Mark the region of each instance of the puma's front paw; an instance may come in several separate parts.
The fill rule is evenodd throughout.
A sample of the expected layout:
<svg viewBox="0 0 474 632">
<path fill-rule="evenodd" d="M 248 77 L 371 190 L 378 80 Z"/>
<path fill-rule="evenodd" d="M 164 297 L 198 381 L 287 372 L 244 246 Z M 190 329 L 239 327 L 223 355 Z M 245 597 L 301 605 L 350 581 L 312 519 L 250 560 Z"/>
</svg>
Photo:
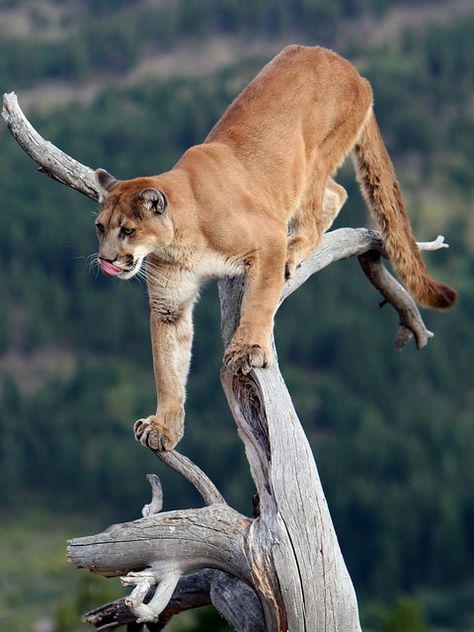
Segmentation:
<svg viewBox="0 0 474 632">
<path fill-rule="evenodd" d="M 271 365 L 273 361 L 273 355 L 271 349 L 255 344 L 236 343 L 232 342 L 226 350 L 224 356 L 224 364 L 235 373 L 240 371 L 245 375 L 249 373 L 252 368 L 262 368 Z"/>
<path fill-rule="evenodd" d="M 184 412 L 182 407 L 174 410 L 147 417 L 136 421 L 134 425 L 134 432 L 136 440 L 143 445 L 152 449 L 161 451 L 173 449 L 177 444 L 183 435 L 184 423 Z"/>
</svg>

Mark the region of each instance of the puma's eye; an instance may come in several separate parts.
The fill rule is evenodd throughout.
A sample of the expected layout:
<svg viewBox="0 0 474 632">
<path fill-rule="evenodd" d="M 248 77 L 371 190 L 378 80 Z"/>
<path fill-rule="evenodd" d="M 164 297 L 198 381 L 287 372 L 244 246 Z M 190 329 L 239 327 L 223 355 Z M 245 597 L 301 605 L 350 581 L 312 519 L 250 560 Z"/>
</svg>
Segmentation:
<svg viewBox="0 0 474 632">
<path fill-rule="evenodd" d="M 130 236 L 131 235 L 135 232 L 135 229 L 133 228 L 125 227 L 121 227 L 121 234 L 126 236 Z"/>
<path fill-rule="evenodd" d="M 96 222 L 96 228 L 99 233 L 104 233 L 105 231 L 103 224 L 102 225 L 99 221 L 97 224 Z"/>
</svg>

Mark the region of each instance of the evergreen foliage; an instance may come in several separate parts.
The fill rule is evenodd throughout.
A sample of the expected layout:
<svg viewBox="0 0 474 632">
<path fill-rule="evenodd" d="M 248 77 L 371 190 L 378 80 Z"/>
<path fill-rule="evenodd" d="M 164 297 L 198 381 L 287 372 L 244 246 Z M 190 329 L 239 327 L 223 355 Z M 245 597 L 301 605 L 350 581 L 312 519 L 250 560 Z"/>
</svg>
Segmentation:
<svg viewBox="0 0 474 632">
<path fill-rule="evenodd" d="M 376 295 L 353 261 L 336 264 L 307 283 L 282 309 L 275 328 L 283 371 L 315 453 L 346 560 L 370 622 L 369 602 L 391 603 L 395 594 L 416 593 L 431 625 L 466 632 L 474 623 L 468 596 L 474 580 L 474 471 L 471 466 L 474 443 L 472 372 L 473 257 L 474 227 L 469 206 L 472 194 L 473 130 L 474 17 L 405 34 L 374 49 L 352 42 L 348 51 L 374 85 L 376 113 L 400 175 L 418 237 L 424 240 L 444 231 L 452 248 L 429 257 L 429 269 L 461 291 L 459 306 L 450 314 L 425 314 L 436 336 L 423 353 L 410 348 L 399 355 L 391 346 L 397 320 L 388 308 L 378 311 Z M 0 131 L 1 224 L 0 345 L 1 400 L 0 405 L 0 510 L 6 514 L 21 504 L 41 505 L 48 512 L 96 513 L 102 522 L 137 518 L 148 493 L 143 474 L 158 470 L 164 479 L 166 508 L 198 503 L 194 494 L 182 481 L 164 471 L 132 438 L 131 421 L 152 412 L 155 406 L 145 289 L 136 282 L 121 285 L 90 272 L 87 256 L 95 250 L 91 202 L 38 174 L 4 129 Z M 207 0 L 163 3 L 151 11 L 148 3 L 114 2 L 84 1 L 74 24 L 64 23 L 64 38 L 20 40 L 12 37 L 0 39 L 0 84 L 11 90 L 53 79 L 84 80 L 98 73 L 126 71 L 151 48 L 171 49 L 184 39 L 204 40 L 212 34 L 271 37 L 297 32 L 303 40 L 329 37 L 341 19 L 366 13 L 382 14 L 395 5 L 424 4 L 378 0 L 246 2 Z M 166 171 L 189 145 L 200 142 L 230 101 L 265 60 L 240 61 L 206 78 L 147 82 L 134 88 L 104 89 L 92 103 L 30 116 L 39 132 L 90 167 L 102 166 L 123 178 Z M 194 354 L 187 409 L 187 431 L 180 448 L 204 468 L 234 506 L 250 514 L 252 487 L 244 454 L 218 383 L 222 353 L 215 286 L 210 284 L 197 309 Z M 381 632 L 428 632 L 417 607 L 402 601 L 387 619 L 376 618 Z M 339 178 L 351 195 L 338 225 L 364 225 L 368 221 L 350 168 L 345 168 Z M 68 618 L 67 603 L 59 618 Z"/>
</svg>

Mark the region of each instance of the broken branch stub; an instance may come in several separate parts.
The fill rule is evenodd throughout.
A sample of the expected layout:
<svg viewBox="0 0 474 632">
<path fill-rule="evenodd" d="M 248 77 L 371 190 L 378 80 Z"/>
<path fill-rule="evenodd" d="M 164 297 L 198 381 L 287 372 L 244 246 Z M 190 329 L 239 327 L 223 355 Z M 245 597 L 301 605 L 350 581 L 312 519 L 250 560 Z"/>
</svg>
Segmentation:
<svg viewBox="0 0 474 632">
<path fill-rule="evenodd" d="M 142 510 L 142 516 L 145 517 L 161 512 L 163 505 L 163 492 L 160 480 L 155 474 L 148 474 L 146 477 L 150 484 L 152 489 L 152 499 L 150 503 L 145 505 Z"/>
</svg>

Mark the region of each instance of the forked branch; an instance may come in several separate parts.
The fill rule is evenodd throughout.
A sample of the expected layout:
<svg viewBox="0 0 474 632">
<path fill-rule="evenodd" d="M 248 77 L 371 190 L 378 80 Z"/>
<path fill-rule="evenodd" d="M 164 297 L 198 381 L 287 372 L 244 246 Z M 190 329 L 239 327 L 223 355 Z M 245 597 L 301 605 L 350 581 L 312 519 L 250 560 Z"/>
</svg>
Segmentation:
<svg viewBox="0 0 474 632">
<path fill-rule="evenodd" d="M 224 504 L 216 504 L 210 507 L 153 514 L 132 522 L 113 525 L 101 533 L 91 536 L 77 538 L 68 542 L 68 558 L 78 568 L 88 568 L 94 572 L 107 576 L 122 575 L 124 585 L 135 587 L 127 599 L 126 604 L 138 620 L 157 621 L 171 598 L 182 575 L 197 569 L 212 568 L 228 572 L 239 579 L 251 584 L 251 573 L 246 552 L 247 535 L 251 524 L 250 520 Z M 151 587 L 156 587 L 152 598 L 148 603 L 146 599 Z"/>
<path fill-rule="evenodd" d="M 388 272 L 382 263 L 380 251 L 372 250 L 362 254 L 358 258 L 363 271 L 372 284 L 380 291 L 384 298 L 381 307 L 386 303 L 390 303 L 399 314 L 400 326 L 395 342 L 395 346 L 400 349 L 406 346 L 413 335 L 418 349 L 423 348 L 434 334 L 426 328 L 416 304 L 408 293 Z"/>
<path fill-rule="evenodd" d="M 247 584 L 223 572 L 209 569 L 205 569 L 182 577 L 169 603 L 159 616 L 157 621 L 148 627 L 156 632 L 164 629 L 173 616 L 190 609 L 212 604 L 236 632 L 263 632 L 264 628 L 263 617 L 257 595 Z M 86 613 L 83 617 L 84 621 L 96 627 L 97 631 L 113 630 L 121 626 L 136 622 L 136 616 L 129 610 L 124 599 L 119 599 Z M 154 588 L 152 588 L 148 597 L 152 598 L 154 594 Z"/>
<path fill-rule="evenodd" d="M 395 345 L 399 348 L 403 348 L 414 334 L 417 349 L 423 348 L 434 334 L 426 328 L 418 308 L 412 297 L 403 287 L 388 271 L 382 263 L 382 257 L 386 256 L 384 245 L 378 232 L 365 229 L 359 229 L 341 228 L 330 232 L 324 235 L 321 243 L 315 251 L 301 265 L 293 277 L 285 284 L 282 295 L 281 302 L 304 283 L 310 276 L 326 267 L 335 261 L 357 256 L 360 264 L 367 278 L 382 295 L 384 299 L 382 305 L 387 303 L 393 306 L 399 316 L 400 328 L 396 338 Z M 439 235 L 436 239 L 430 242 L 417 242 L 420 250 L 431 251 L 450 247 L 445 242 L 443 236 Z"/>
</svg>

